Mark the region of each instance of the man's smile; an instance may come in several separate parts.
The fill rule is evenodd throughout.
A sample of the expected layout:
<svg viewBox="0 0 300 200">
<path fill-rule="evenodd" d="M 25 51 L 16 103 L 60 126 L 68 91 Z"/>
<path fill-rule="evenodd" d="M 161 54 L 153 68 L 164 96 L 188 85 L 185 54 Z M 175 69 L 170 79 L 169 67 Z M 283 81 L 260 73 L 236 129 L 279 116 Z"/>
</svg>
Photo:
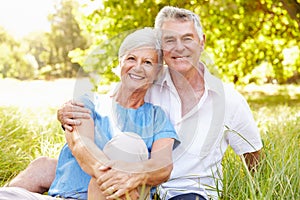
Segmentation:
<svg viewBox="0 0 300 200">
<path fill-rule="evenodd" d="M 172 56 L 171 58 L 175 60 L 182 61 L 186 60 L 190 57 L 188 56 Z"/>
</svg>

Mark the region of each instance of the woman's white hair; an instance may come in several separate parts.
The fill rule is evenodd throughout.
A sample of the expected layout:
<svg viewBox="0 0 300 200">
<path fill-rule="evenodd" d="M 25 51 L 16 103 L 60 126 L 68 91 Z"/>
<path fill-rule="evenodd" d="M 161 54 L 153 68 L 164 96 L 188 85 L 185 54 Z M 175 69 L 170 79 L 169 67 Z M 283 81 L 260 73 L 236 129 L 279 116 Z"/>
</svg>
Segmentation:
<svg viewBox="0 0 300 200">
<path fill-rule="evenodd" d="M 153 48 L 157 51 L 158 55 L 158 63 L 159 67 L 162 66 L 163 60 L 162 50 L 161 45 L 160 39 L 156 30 L 152 28 L 147 27 L 147 28 L 140 29 L 135 31 L 127 36 L 123 41 L 119 49 L 119 60 L 123 56 L 129 51 L 139 48 L 144 47 L 148 47 Z"/>
</svg>

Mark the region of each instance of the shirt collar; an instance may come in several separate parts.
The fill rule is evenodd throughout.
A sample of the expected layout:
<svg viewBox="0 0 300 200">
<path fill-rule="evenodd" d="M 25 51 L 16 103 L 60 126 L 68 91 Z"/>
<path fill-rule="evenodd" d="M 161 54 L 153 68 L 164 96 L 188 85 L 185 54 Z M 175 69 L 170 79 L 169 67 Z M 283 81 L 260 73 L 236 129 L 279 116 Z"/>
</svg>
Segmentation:
<svg viewBox="0 0 300 200">
<path fill-rule="evenodd" d="M 201 62 L 203 64 L 204 68 L 204 80 L 205 88 L 206 90 L 215 92 L 219 95 L 222 95 L 223 93 L 223 87 L 220 87 L 220 84 L 216 84 L 220 82 L 220 79 L 210 73 L 208 69 L 205 64 Z M 164 66 L 158 79 L 156 82 L 159 86 L 160 84 L 160 91 L 162 90 L 164 86 L 168 86 L 169 88 L 174 87 L 169 70 L 167 66 Z"/>
</svg>

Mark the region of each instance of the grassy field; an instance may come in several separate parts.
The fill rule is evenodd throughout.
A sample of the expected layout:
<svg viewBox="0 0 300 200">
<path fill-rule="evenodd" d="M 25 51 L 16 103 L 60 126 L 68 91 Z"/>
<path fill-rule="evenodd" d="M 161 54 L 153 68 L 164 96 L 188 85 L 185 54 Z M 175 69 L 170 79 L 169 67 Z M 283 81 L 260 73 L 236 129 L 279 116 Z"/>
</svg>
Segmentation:
<svg viewBox="0 0 300 200">
<path fill-rule="evenodd" d="M 252 175 L 248 173 L 244 165 L 236 155 L 229 148 L 223 161 L 223 171 L 224 175 L 223 186 L 223 199 L 258 200 L 263 199 L 267 200 L 272 199 L 287 199 L 296 200 L 300 199 L 300 165 L 299 161 L 300 155 L 300 86 L 291 85 L 287 86 L 281 86 L 268 85 L 264 86 L 250 86 L 238 88 L 244 95 L 248 101 L 252 110 L 261 132 L 264 144 L 264 158 L 256 173 Z M 59 124 L 56 120 L 56 107 L 39 107 L 23 108 L 11 106 L 1 106 L 0 111 L 1 120 L 0 125 L 0 186 L 2 186 L 13 177 L 28 165 L 31 160 L 41 155 L 53 157 L 57 157 L 58 153 L 64 142 L 64 136 Z"/>
</svg>

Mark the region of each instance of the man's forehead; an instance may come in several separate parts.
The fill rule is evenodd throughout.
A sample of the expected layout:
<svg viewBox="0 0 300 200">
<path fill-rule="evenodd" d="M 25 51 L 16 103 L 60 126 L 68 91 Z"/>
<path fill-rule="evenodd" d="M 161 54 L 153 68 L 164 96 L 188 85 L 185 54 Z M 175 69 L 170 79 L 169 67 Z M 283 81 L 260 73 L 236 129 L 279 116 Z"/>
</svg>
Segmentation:
<svg viewBox="0 0 300 200">
<path fill-rule="evenodd" d="M 193 21 L 182 21 L 170 20 L 166 20 L 168 21 L 164 21 L 164 22 L 161 29 L 162 33 L 165 37 L 167 35 L 173 36 L 178 35 L 183 35 L 189 33 L 195 33 L 195 29 Z"/>
<path fill-rule="evenodd" d="M 195 34 L 197 33 L 192 30 L 184 30 L 180 31 L 167 29 L 163 29 L 162 32 L 162 37 L 165 38 L 172 37 L 176 37 L 181 36 L 179 37 L 186 36 L 192 36 L 197 35 Z"/>
<path fill-rule="evenodd" d="M 181 33 L 175 30 L 167 29 L 162 29 L 162 33 L 164 37 L 169 36 L 173 36 L 178 35 Z"/>
</svg>

